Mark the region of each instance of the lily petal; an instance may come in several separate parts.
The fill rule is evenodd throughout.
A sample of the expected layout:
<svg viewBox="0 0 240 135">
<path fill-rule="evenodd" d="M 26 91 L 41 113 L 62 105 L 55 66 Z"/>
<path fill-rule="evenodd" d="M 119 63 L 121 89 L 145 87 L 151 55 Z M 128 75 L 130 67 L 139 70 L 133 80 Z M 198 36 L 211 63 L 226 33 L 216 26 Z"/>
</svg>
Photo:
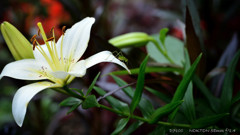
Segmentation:
<svg viewBox="0 0 240 135">
<path fill-rule="evenodd" d="M 4 76 L 13 77 L 11 78 L 26 80 L 38 80 L 47 79 L 47 76 L 43 74 L 46 73 L 51 69 L 46 63 L 37 61 L 33 59 L 23 59 L 18 61 L 12 62 L 6 65 L 2 71 L 1 76 L 0 74 L 0 79 Z"/>
<path fill-rule="evenodd" d="M 130 73 L 130 72 L 126 65 L 115 57 L 110 51 L 104 51 L 100 52 L 90 57 L 85 60 L 86 62 L 86 68 L 88 68 L 99 63 L 104 62 L 112 62 L 117 64 L 123 67 L 124 68 Z"/>
<path fill-rule="evenodd" d="M 89 42 L 91 28 L 93 24 L 95 21 L 95 19 L 90 17 L 88 17 L 75 24 L 69 29 L 68 29 L 64 35 L 63 42 L 63 44 L 62 42 L 62 38 L 59 38 L 58 42 L 57 43 L 58 51 L 62 43 L 63 58 L 64 56 L 64 58 L 69 60 L 70 59 L 76 62 L 78 61 L 85 51 L 88 45 L 88 40 Z"/>
<path fill-rule="evenodd" d="M 46 82 L 39 82 L 27 85 L 22 87 L 18 90 L 14 96 L 12 104 L 12 112 L 15 120 L 17 124 L 21 127 L 24 120 L 24 119 L 26 112 L 29 101 L 31 100 L 33 96 L 37 94 L 39 92 L 47 88 L 54 87 L 56 87 L 53 83 L 44 81 Z"/>
<path fill-rule="evenodd" d="M 87 70 L 86 65 L 86 64 L 85 60 L 82 60 L 78 62 L 72 66 L 70 71 L 68 73 L 73 76 L 77 77 L 81 77 L 85 75 L 86 73 L 86 68 Z"/>
</svg>

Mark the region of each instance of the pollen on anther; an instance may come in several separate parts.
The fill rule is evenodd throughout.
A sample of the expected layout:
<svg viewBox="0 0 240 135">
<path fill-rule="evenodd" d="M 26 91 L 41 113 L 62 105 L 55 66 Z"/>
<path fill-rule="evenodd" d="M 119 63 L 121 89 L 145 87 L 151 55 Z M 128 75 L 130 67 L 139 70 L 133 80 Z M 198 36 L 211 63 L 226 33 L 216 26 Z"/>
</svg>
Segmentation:
<svg viewBox="0 0 240 135">
<path fill-rule="evenodd" d="M 37 36 L 38 35 L 33 35 L 33 36 L 30 40 L 32 43 L 34 40 Z"/>
<path fill-rule="evenodd" d="M 54 37 L 51 37 L 47 39 L 46 42 L 54 40 Z"/>
<path fill-rule="evenodd" d="M 53 26 L 50 31 L 51 34 L 53 34 L 53 31 L 55 27 Z"/>
<path fill-rule="evenodd" d="M 66 28 L 66 26 L 63 26 L 62 29 L 62 34 L 64 35 Z"/>
<path fill-rule="evenodd" d="M 35 50 L 37 40 L 35 38 L 33 41 L 33 50 Z"/>
</svg>

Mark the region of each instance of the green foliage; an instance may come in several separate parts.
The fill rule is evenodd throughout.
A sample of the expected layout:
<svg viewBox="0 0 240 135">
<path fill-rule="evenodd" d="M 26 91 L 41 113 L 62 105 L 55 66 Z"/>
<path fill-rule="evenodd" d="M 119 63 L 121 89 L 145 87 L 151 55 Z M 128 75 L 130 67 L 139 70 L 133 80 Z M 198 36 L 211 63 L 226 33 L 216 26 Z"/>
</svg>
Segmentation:
<svg viewBox="0 0 240 135">
<path fill-rule="evenodd" d="M 129 114 L 130 112 L 128 104 L 125 103 L 120 101 L 120 100 L 117 99 L 111 96 L 108 96 L 105 98 L 108 102 L 113 108 L 120 111 L 124 113 L 128 113 Z M 94 89 L 99 95 L 104 96 L 106 93 L 104 90 L 98 87 L 94 87 Z"/>
<path fill-rule="evenodd" d="M 164 64 L 161 68 L 160 66 L 158 67 L 146 67 L 145 72 L 146 73 L 150 73 L 165 72 L 176 72 L 180 74 L 184 73 L 183 72 L 183 69 L 179 67 L 164 67 Z M 119 70 L 121 71 L 117 71 L 111 72 L 111 74 L 116 75 L 125 75 L 129 74 L 127 70 Z M 133 68 L 135 69 L 130 69 L 130 71 L 132 75 L 140 73 L 139 72 L 139 68 Z"/>
<path fill-rule="evenodd" d="M 167 36 L 165 39 L 165 44 L 166 50 L 169 56 L 173 61 L 176 65 L 183 67 L 183 62 L 185 62 L 184 53 L 184 43 L 178 39 L 174 37 L 170 36 Z M 172 64 L 164 55 L 164 54 L 159 51 L 154 43 L 150 42 L 149 42 L 146 47 L 148 53 L 150 57 L 154 60 L 159 63 L 167 63 Z M 159 37 L 159 35 L 153 35 L 152 37 L 156 40 L 160 47 L 164 48 L 164 45 L 160 42 Z"/>
<path fill-rule="evenodd" d="M 164 106 L 157 109 L 152 115 L 149 121 L 149 123 L 153 124 L 154 123 L 155 123 L 163 116 L 168 114 L 178 107 L 183 101 L 179 101 L 175 102 L 172 102 Z"/>
<path fill-rule="evenodd" d="M 227 113 L 222 113 L 224 114 L 220 114 L 209 116 L 207 116 L 200 118 L 193 122 L 193 125 L 192 123 L 191 128 L 203 128 L 214 124 L 225 116 L 230 115 Z"/>
<path fill-rule="evenodd" d="M 221 106 L 222 112 L 228 112 L 230 108 L 232 99 L 233 87 L 233 83 L 235 74 L 235 70 L 240 56 L 240 51 L 238 51 L 231 62 L 227 70 L 224 81 L 222 90 L 221 99 Z"/>
<path fill-rule="evenodd" d="M 121 132 L 127 124 L 129 120 L 129 116 L 128 118 L 123 118 L 120 120 L 119 121 L 116 127 L 117 127 L 113 132 L 111 135 L 115 135 Z"/>
<path fill-rule="evenodd" d="M 165 40 L 167 33 L 169 30 L 168 28 L 165 28 L 161 29 L 159 34 L 159 38 L 162 44 L 165 46 Z"/>
<path fill-rule="evenodd" d="M 86 98 L 83 102 L 82 105 L 83 110 L 84 109 L 86 109 L 94 107 L 99 107 L 99 105 L 96 99 L 96 96 L 95 95 L 91 95 L 87 97 Z"/>
<path fill-rule="evenodd" d="M 151 102 L 146 99 L 142 97 L 138 105 L 138 106 L 142 113 L 145 118 L 148 118 L 154 111 L 153 104 L 152 106 Z M 114 75 L 111 75 L 115 81 L 119 86 L 126 86 L 127 84 L 126 82 Z M 132 88 L 130 87 L 125 87 L 127 88 L 123 88 L 124 93 L 131 98 L 133 98 L 134 92 Z"/>
<path fill-rule="evenodd" d="M 160 99 L 167 103 L 169 103 L 171 100 L 171 98 L 165 94 L 151 88 L 147 87 L 145 87 L 146 90 L 150 92 L 156 96 Z"/>
<path fill-rule="evenodd" d="M 148 59 L 148 55 L 144 60 L 140 66 L 139 74 L 138 76 L 136 89 L 134 93 L 132 101 L 130 107 L 130 113 L 133 113 L 135 109 L 138 105 L 141 99 L 142 94 L 144 86 L 145 73 L 145 69 L 147 64 Z"/>
<path fill-rule="evenodd" d="M 68 114 L 75 110 L 76 109 L 82 104 L 82 100 L 81 100 L 77 98 L 71 97 L 69 97 L 67 98 L 60 103 L 61 106 L 65 106 L 70 107 L 70 108 L 67 113 Z"/>
<path fill-rule="evenodd" d="M 89 87 L 87 91 L 86 96 L 89 95 L 93 88 L 96 82 L 100 75 L 100 71 L 96 76 L 93 81 Z"/>
<path fill-rule="evenodd" d="M 132 133 L 139 127 L 144 123 L 140 121 L 137 121 L 135 122 L 128 127 L 129 128 L 125 130 L 127 131 L 124 131 L 122 135 L 128 135 Z"/>
</svg>

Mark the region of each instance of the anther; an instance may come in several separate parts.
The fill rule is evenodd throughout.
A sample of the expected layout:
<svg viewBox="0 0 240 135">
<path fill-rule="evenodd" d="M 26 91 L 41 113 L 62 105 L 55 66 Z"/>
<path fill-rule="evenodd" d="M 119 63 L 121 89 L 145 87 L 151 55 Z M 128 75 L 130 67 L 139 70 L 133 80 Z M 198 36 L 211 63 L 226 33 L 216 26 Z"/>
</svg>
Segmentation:
<svg viewBox="0 0 240 135">
<path fill-rule="evenodd" d="M 38 36 L 40 36 L 40 29 L 38 29 Z"/>
<path fill-rule="evenodd" d="M 38 35 L 33 35 L 33 36 L 30 40 L 32 43 L 34 41 L 37 36 Z"/>
<path fill-rule="evenodd" d="M 67 26 L 63 26 L 62 29 L 62 34 L 64 35 L 66 27 Z"/>
<path fill-rule="evenodd" d="M 50 31 L 51 34 L 53 34 L 53 31 L 55 27 L 53 26 Z"/>
<path fill-rule="evenodd" d="M 33 50 L 35 50 L 37 40 L 35 38 L 33 41 Z"/>
<path fill-rule="evenodd" d="M 46 42 L 51 41 L 55 38 L 53 37 L 51 37 L 47 39 Z"/>
</svg>

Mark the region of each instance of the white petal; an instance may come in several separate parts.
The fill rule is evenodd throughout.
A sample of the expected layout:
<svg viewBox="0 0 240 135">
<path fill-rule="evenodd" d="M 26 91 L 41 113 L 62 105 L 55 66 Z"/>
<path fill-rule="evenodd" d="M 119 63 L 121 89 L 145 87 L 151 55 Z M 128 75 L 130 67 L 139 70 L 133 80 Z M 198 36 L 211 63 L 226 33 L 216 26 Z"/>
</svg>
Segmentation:
<svg viewBox="0 0 240 135">
<path fill-rule="evenodd" d="M 26 113 L 27 107 L 29 102 L 32 98 L 35 95 L 39 92 L 47 88 L 53 87 L 57 87 L 52 83 L 48 82 L 38 82 L 36 83 L 35 83 L 21 87 L 16 93 L 14 96 L 12 104 L 12 112 L 15 120 L 17 124 L 21 127 Z"/>
<path fill-rule="evenodd" d="M 2 71 L 1 76 L 0 74 L 0 79 L 4 76 L 13 77 L 11 78 L 26 80 L 36 80 L 47 79 L 47 77 L 43 75 L 43 72 L 49 72 L 47 71 L 51 70 L 49 66 L 45 63 L 37 61 L 33 59 L 23 59 L 18 61 L 12 62 L 6 65 Z"/>
<path fill-rule="evenodd" d="M 86 62 L 86 68 L 88 68 L 99 63 L 104 62 L 112 62 L 117 64 L 123 67 L 124 68 L 130 73 L 130 72 L 126 65 L 115 57 L 110 51 L 104 51 L 100 52 L 90 57 L 85 60 Z"/>
<path fill-rule="evenodd" d="M 87 70 L 85 60 L 82 60 L 78 62 L 72 66 L 70 71 L 68 73 L 73 76 L 77 77 L 81 77 L 85 75 L 86 73 L 86 68 Z"/>
<path fill-rule="evenodd" d="M 63 43 L 63 47 L 62 49 L 63 53 L 63 57 L 66 59 L 70 59 L 70 58 L 74 60 L 74 62 L 77 62 L 83 54 L 85 51 L 88 45 L 88 40 L 89 42 L 91 28 L 93 24 L 95 21 L 95 19 L 90 17 L 88 17 L 75 24 L 69 29 L 68 29 L 64 35 Z M 61 45 L 61 43 L 62 41 L 60 37 L 57 43 L 58 50 Z"/>
</svg>

